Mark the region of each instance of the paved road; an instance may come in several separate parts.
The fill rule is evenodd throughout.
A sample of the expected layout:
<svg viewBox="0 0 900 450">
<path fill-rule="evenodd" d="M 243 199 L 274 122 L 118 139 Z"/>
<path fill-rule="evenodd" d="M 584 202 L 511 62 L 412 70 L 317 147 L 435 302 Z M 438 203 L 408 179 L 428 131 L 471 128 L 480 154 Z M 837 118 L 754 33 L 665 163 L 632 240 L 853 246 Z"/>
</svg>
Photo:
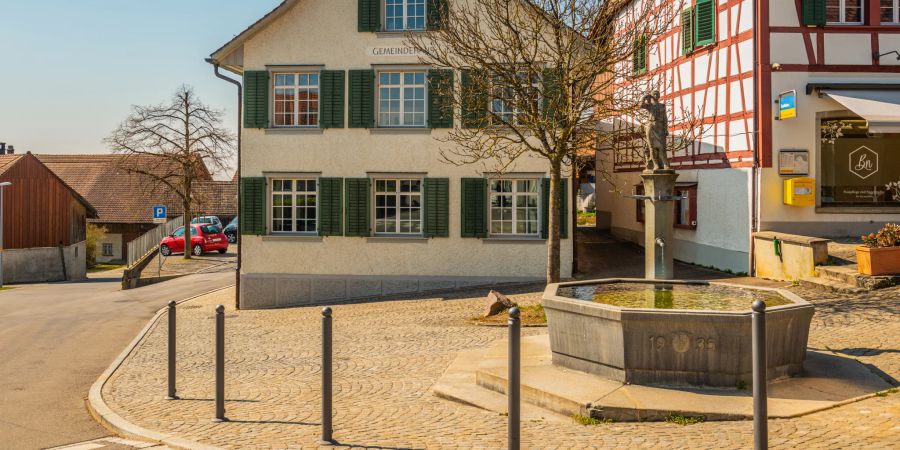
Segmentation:
<svg viewBox="0 0 900 450">
<path fill-rule="evenodd" d="M 232 284 L 234 279 L 233 271 L 192 275 L 156 285 L 128 291 L 119 291 L 119 279 L 112 274 L 77 283 L 57 283 L 22 286 L 0 293 L 0 449 L 30 449 L 56 446 L 105 437 L 110 434 L 88 415 L 84 402 L 90 386 L 141 329 L 157 310 L 169 300 L 184 298 Z"/>
</svg>

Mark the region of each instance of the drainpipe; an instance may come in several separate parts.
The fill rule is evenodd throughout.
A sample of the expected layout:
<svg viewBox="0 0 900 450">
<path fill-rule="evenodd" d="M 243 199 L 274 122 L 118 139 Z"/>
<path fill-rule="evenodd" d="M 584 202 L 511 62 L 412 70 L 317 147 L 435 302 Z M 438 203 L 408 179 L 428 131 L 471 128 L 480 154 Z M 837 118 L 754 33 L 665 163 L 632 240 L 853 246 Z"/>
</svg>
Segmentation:
<svg viewBox="0 0 900 450">
<path fill-rule="evenodd" d="M 761 172 L 759 165 L 759 154 L 761 145 L 759 103 L 759 79 L 760 73 L 758 69 L 760 48 L 758 30 L 761 19 L 759 15 L 759 2 L 765 0 L 755 0 L 753 4 L 753 16 L 752 37 L 754 46 L 752 75 L 754 82 L 754 90 L 755 94 L 753 99 L 754 123 L 754 148 L 751 175 L 751 227 L 749 239 L 750 244 L 749 261 L 749 276 L 755 276 L 755 266 L 753 233 L 759 230 L 760 213 L 759 208 L 759 179 Z"/>
<path fill-rule="evenodd" d="M 238 81 L 224 75 L 220 73 L 220 67 L 218 63 L 210 58 L 204 60 L 214 66 L 214 73 L 216 77 L 235 85 L 237 87 L 238 99 L 237 156 L 236 178 L 238 183 L 237 207 L 238 217 L 240 217 L 240 208 L 241 200 L 240 196 L 241 166 L 241 147 L 242 129 L 241 125 L 242 109 L 242 84 Z M 240 277 L 242 265 L 242 243 L 240 226 L 238 226 L 236 237 L 236 244 L 238 245 L 237 262 L 235 277 L 235 305 L 236 309 L 240 309 L 240 298 L 241 294 L 240 283 Z"/>
</svg>

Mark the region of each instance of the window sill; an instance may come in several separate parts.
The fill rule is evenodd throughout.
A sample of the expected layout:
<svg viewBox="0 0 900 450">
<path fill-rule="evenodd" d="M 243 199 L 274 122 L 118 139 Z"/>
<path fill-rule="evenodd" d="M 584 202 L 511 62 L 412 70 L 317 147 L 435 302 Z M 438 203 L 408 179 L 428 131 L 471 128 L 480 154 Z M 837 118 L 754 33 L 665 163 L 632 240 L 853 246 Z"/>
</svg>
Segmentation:
<svg viewBox="0 0 900 450">
<path fill-rule="evenodd" d="M 284 234 L 273 234 L 261 236 L 263 241 L 273 241 L 277 242 L 282 241 L 305 242 L 322 242 L 323 238 L 322 236 L 306 234 L 291 234 L 288 233 Z"/>
<path fill-rule="evenodd" d="M 541 237 L 523 236 L 492 236 L 482 239 L 482 242 L 487 244 L 500 243 L 509 243 L 514 242 L 518 243 L 541 244 L 545 243 L 547 241 Z"/>
<path fill-rule="evenodd" d="M 827 213 L 836 214 L 900 214 L 900 207 L 869 207 L 863 206 L 859 207 L 841 206 L 827 207 L 817 206 L 814 211 L 818 214 L 829 214 Z"/>
<path fill-rule="evenodd" d="M 367 243 L 427 243 L 428 239 L 422 236 L 417 236 L 371 236 L 367 238 Z"/>
<path fill-rule="evenodd" d="M 280 135 L 305 134 L 316 135 L 323 134 L 324 130 L 323 128 L 318 128 L 284 127 L 282 128 L 269 128 L 265 129 L 265 134 Z"/>
<path fill-rule="evenodd" d="M 429 135 L 432 133 L 432 129 L 428 128 L 393 128 L 385 127 L 383 128 L 370 128 L 369 131 L 370 134 L 377 134 L 400 135 Z"/>
<path fill-rule="evenodd" d="M 423 33 L 427 30 L 412 30 L 392 31 L 388 31 L 384 30 L 376 32 L 376 37 L 381 38 L 400 38 L 404 37 L 408 33 Z"/>
</svg>

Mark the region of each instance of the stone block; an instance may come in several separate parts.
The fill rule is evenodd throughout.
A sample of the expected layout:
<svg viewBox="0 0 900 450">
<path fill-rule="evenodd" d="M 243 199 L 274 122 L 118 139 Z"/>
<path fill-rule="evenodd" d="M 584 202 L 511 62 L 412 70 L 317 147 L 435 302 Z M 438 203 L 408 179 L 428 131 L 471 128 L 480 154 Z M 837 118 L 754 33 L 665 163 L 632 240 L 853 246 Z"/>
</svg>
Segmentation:
<svg viewBox="0 0 900 450">
<path fill-rule="evenodd" d="M 313 279 L 311 282 L 311 301 L 316 302 L 334 300 L 342 300 L 347 298 L 347 291 L 346 280 L 340 279 Z"/>
<path fill-rule="evenodd" d="M 276 278 L 272 277 L 249 277 L 245 275 L 241 277 L 241 309 L 257 309 L 270 308 L 278 306 L 276 296 Z"/>
<path fill-rule="evenodd" d="M 356 298 L 377 297 L 382 295 L 382 280 L 358 279 L 351 279 L 346 281 L 347 298 Z"/>
<path fill-rule="evenodd" d="M 310 280 L 299 278 L 287 277 L 277 279 L 277 302 L 278 306 L 292 306 L 309 304 L 311 302 L 310 287 Z"/>
<path fill-rule="evenodd" d="M 383 294 L 387 295 L 409 293 L 414 293 L 419 291 L 419 285 L 418 281 L 413 279 L 414 280 L 385 280 L 382 284 L 383 290 Z"/>
</svg>

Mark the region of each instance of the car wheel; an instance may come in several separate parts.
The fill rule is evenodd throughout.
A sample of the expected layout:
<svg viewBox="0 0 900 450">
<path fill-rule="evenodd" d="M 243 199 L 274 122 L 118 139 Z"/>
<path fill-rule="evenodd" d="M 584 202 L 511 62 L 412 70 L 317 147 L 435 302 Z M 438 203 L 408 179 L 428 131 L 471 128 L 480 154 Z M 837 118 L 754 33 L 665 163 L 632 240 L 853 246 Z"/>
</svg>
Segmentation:
<svg viewBox="0 0 900 450">
<path fill-rule="evenodd" d="M 199 244 L 195 244 L 192 248 L 192 253 L 196 256 L 202 256 L 203 252 L 202 246 Z"/>
<path fill-rule="evenodd" d="M 235 235 L 228 235 L 227 238 L 228 242 L 231 243 L 236 243 L 237 240 Z"/>
<path fill-rule="evenodd" d="M 219 254 L 223 254 L 226 253 L 227 249 L 219 249 L 218 252 Z"/>
<path fill-rule="evenodd" d="M 169 246 L 165 244 L 163 244 L 160 249 L 160 251 L 162 255 L 167 257 L 171 255 L 171 250 Z"/>
</svg>

